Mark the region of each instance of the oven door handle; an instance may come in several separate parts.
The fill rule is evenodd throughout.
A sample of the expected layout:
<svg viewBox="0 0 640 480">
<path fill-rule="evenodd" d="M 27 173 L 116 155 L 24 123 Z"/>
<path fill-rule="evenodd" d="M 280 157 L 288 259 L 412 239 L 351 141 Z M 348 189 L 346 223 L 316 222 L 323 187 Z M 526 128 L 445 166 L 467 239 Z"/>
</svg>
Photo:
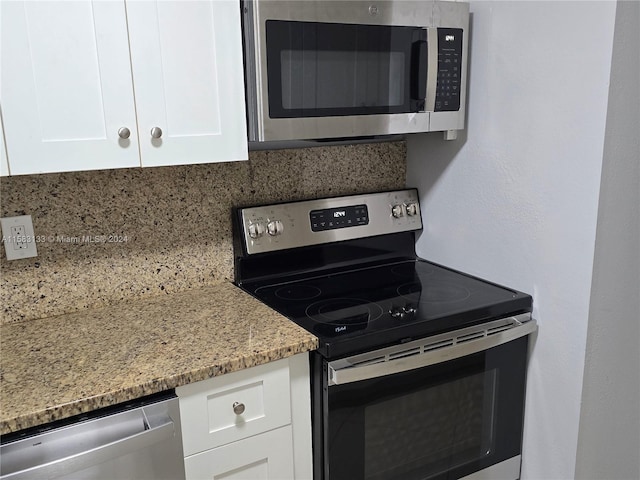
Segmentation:
<svg viewBox="0 0 640 480">
<path fill-rule="evenodd" d="M 522 321 L 527 315 L 511 317 L 484 325 L 467 328 L 415 341 L 409 343 L 330 362 L 328 366 L 328 386 L 341 385 L 413 370 L 459 358 L 490 349 L 530 334 L 538 329 L 536 321 L 531 319 Z"/>
</svg>

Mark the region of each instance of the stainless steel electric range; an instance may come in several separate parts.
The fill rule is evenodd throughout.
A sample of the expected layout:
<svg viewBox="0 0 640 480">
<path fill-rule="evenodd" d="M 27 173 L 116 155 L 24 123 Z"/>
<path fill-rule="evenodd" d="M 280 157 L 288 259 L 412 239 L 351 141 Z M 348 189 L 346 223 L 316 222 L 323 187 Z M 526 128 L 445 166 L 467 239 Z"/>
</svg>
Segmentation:
<svg viewBox="0 0 640 480">
<path fill-rule="evenodd" d="M 402 480 L 447 478 L 518 479 L 520 471 L 527 360 L 529 335 L 538 329 L 531 317 L 532 298 L 528 295 L 416 257 L 415 232 L 423 227 L 417 190 L 411 189 L 236 209 L 236 282 L 241 288 L 319 337 L 319 349 L 311 354 L 314 480 Z"/>
</svg>

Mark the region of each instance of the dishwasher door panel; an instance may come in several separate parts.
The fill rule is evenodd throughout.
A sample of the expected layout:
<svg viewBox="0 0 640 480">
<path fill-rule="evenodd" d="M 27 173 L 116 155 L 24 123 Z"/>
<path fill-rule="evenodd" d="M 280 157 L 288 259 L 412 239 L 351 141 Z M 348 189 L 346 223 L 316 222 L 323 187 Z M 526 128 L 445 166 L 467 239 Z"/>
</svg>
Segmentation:
<svg viewBox="0 0 640 480">
<path fill-rule="evenodd" d="M 82 421 L 2 444 L 1 451 L 2 462 L 0 480 L 34 479 L 123 479 L 127 478 L 144 479 L 184 479 L 184 468 L 178 402 L 177 397 L 132 409 L 128 408 L 122 411 Z"/>
</svg>

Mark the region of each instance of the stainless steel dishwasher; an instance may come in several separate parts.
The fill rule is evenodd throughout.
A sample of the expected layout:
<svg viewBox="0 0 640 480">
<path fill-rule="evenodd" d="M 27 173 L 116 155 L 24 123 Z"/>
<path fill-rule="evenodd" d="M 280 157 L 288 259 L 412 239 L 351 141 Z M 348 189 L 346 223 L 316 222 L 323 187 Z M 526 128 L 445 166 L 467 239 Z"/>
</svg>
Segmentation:
<svg viewBox="0 0 640 480">
<path fill-rule="evenodd" d="M 174 393 L 163 393 L 52 424 L 4 436 L 0 448 L 0 479 L 94 479 L 98 480 L 135 479 L 185 479 L 178 400 Z"/>
</svg>

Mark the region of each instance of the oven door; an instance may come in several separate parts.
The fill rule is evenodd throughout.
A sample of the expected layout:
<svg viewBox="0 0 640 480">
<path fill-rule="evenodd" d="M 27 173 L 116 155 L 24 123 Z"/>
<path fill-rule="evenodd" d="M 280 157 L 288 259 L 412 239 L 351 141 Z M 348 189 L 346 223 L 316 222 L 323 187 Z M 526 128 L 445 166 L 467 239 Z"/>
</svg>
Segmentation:
<svg viewBox="0 0 640 480">
<path fill-rule="evenodd" d="M 328 363 L 323 407 L 324 415 L 322 440 L 324 459 L 315 459 L 322 462 L 325 480 L 401 480 L 448 478 L 519 479 L 525 392 L 528 334 L 536 329 L 535 321 L 531 321 L 488 336 L 486 327 L 480 336 L 471 329 L 460 330 L 451 340 L 442 335 L 418 342 Z"/>
</svg>

